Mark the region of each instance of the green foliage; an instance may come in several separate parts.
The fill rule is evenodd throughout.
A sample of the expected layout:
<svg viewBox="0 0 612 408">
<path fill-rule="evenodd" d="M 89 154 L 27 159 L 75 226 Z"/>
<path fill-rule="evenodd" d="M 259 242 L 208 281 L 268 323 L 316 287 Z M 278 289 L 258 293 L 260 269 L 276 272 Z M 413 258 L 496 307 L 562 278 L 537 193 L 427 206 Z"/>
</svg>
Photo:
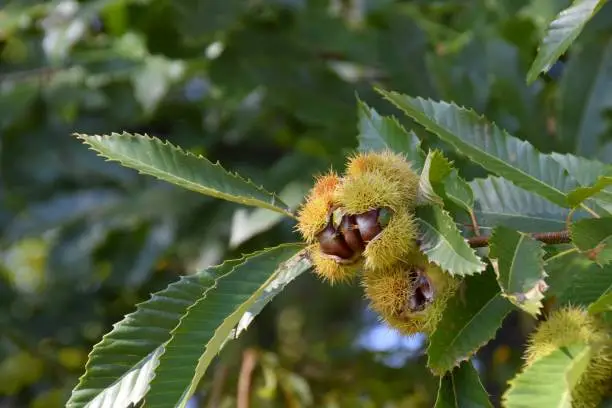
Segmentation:
<svg viewBox="0 0 612 408">
<path fill-rule="evenodd" d="M 419 188 L 420 200 L 422 204 L 429 205 L 434 204 L 439 205 L 443 205 L 443 201 L 439 191 L 435 192 L 435 188 L 442 185 L 442 181 L 451 173 L 451 163 L 438 151 L 431 151 L 427 154 L 420 179 Z"/>
<path fill-rule="evenodd" d="M 418 218 L 421 234 L 421 240 L 420 249 L 428 257 L 429 261 L 437 264 L 450 274 L 462 276 L 474 274 L 484 270 L 485 265 L 468 245 L 456 227 L 451 216 L 442 209 L 436 206 L 428 206 L 417 209 L 416 213 Z"/>
<path fill-rule="evenodd" d="M 548 294 L 556 297 L 558 305 L 578 305 L 588 307 L 591 303 L 596 301 L 602 296 L 612 291 L 612 275 L 610 265 L 602 267 L 590 260 L 584 255 L 568 251 L 574 251 L 573 248 L 561 253 L 546 260 L 546 270 L 549 277 L 547 281 L 550 287 Z"/>
<path fill-rule="evenodd" d="M 559 86 L 559 137 L 567 149 L 581 155 L 592 156 L 596 154 L 600 139 L 606 132 L 606 125 L 605 110 L 612 108 L 612 101 L 607 91 L 611 85 L 609 71 L 612 67 L 612 38 L 606 37 L 598 38 L 587 41 L 582 46 L 575 49 L 575 57 L 569 60 Z"/>
<path fill-rule="evenodd" d="M 608 186 L 612 184 L 612 177 L 607 176 L 603 176 L 598 178 L 596 182 L 592 185 L 587 187 L 579 187 L 572 191 L 568 195 L 568 201 L 572 207 L 577 207 L 589 198 L 598 194 Z"/>
<path fill-rule="evenodd" d="M 283 213 L 287 215 L 291 215 L 287 205 L 282 202 L 276 195 L 270 193 L 235 174 L 228 173 L 218 163 L 214 164 L 204 158 L 185 152 L 181 149 L 161 140 L 143 135 L 119 134 L 114 133 L 106 136 L 97 136 L 78 135 L 83 141 L 106 158 L 118 161 L 125 166 L 133 168 L 144 174 L 148 174 L 190 190 L 215 197 L 248 205 L 258 206 Z"/>
<path fill-rule="evenodd" d="M 504 395 L 504 406 L 511 408 L 527 408 L 535 405 L 543 407 L 571 407 L 572 399 L 571 393 L 588 364 L 592 348 L 581 343 L 567 348 L 557 350 L 537 360 L 529 366 L 511 382 L 510 387 Z"/>
<path fill-rule="evenodd" d="M 419 98 L 413 98 L 394 92 L 381 91 L 385 98 L 400 108 L 409 116 L 473 161 L 488 170 L 511 181 L 520 187 L 538 194 L 561 206 L 567 206 L 567 196 L 565 192 L 577 184 L 553 158 L 537 151 L 527 142 L 514 138 L 495 125 L 491 124 L 471 110 L 459 107 L 452 103 L 436 102 Z"/>
<path fill-rule="evenodd" d="M 544 280 L 546 276 L 543 259 L 545 252 L 541 243 L 526 234 L 515 231 L 503 226 L 494 228 L 490 241 L 490 257 L 495 259 L 497 263 L 496 273 L 498 282 L 505 296 L 513 303 L 532 315 L 537 316 L 542 306 L 541 301 L 544 297 L 544 292 L 547 286 Z"/>
<path fill-rule="evenodd" d="M 368 107 L 365 103 L 359 101 L 358 105 L 359 109 L 358 115 L 359 119 L 359 133 L 357 137 L 359 144 L 359 150 L 363 152 L 372 151 L 380 151 L 389 149 L 397 153 L 403 153 L 413 165 L 417 171 L 423 167 L 423 153 L 420 148 L 420 142 L 417 136 L 413 133 L 408 133 L 395 117 L 383 117 L 376 112 L 373 108 Z"/>
<path fill-rule="evenodd" d="M 535 60 L 529 70 L 527 77 L 527 82 L 533 82 L 542 71 L 548 71 L 553 63 L 563 54 L 576 39 L 586 24 L 606 1 L 604 0 L 576 0 L 572 6 L 564 10 L 551 22 L 546 34 L 542 41 Z"/>
<path fill-rule="evenodd" d="M 612 310 L 612 293 L 606 293 L 590 305 L 588 309 L 589 313 L 593 314 L 597 314 L 605 312 Z"/>
<path fill-rule="evenodd" d="M 610 245 L 612 242 L 612 217 L 607 217 L 596 219 L 586 219 L 578 221 L 572 224 L 571 229 L 571 233 L 572 241 L 577 248 L 581 251 L 587 253 L 589 257 L 601 265 L 605 265 L 612 261 L 612 252 Z"/>
<path fill-rule="evenodd" d="M 151 385 L 151 390 L 146 396 L 146 404 L 152 407 L 185 406 L 194 392 L 211 361 L 223 346 L 243 317 L 259 301 L 267 302 L 278 292 L 278 285 L 284 286 L 297 276 L 309 268 L 309 263 L 304 261 L 303 254 L 295 254 L 302 246 L 294 245 L 285 245 L 261 252 L 245 258 L 244 262 L 236 265 L 227 273 L 217 278 L 214 285 L 186 310 L 177 326 L 171 332 L 171 338 L 164 346 Z"/>
<path fill-rule="evenodd" d="M 516 186 L 505 179 L 499 177 L 491 176 L 485 179 L 474 179 L 469 183 L 474 193 L 476 203 L 474 210 L 481 227 L 490 228 L 500 225 L 514 228 L 525 232 L 548 231 L 558 231 L 564 229 L 569 211 L 537 195 Z"/>
<path fill-rule="evenodd" d="M 473 407 L 490 408 L 492 407 L 487 394 L 480 380 L 477 372 L 470 362 L 465 362 L 451 372 L 444 375 L 440 380 L 440 384 L 436 401 L 435 408 Z"/>
<path fill-rule="evenodd" d="M 138 305 L 136 311 L 128 315 L 114 326 L 112 331 L 106 334 L 101 342 L 94 346 L 86 366 L 86 371 L 75 388 L 67 405 L 68 407 L 102 406 L 106 400 L 124 404 L 137 403 L 144 395 L 149 382 L 153 376 L 156 361 L 162 352 L 162 347 L 171 337 L 170 331 L 175 327 L 189 306 L 202 296 L 206 290 L 214 285 L 216 275 L 223 275 L 231 271 L 233 267 L 239 264 L 237 260 L 227 262 L 223 264 L 180 279 L 163 290 L 152 295 L 150 299 Z M 123 393 L 122 389 L 129 389 L 130 393 Z"/>
<path fill-rule="evenodd" d="M 484 273 L 466 278 L 464 282 L 465 287 L 456 293 L 448 302 L 446 309 L 454 312 L 445 314 L 440 321 L 431 337 L 429 346 L 427 350 L 428 358 L 428 366 L 435 372 L 441 374 L 451 370 L 461 362 L 468 359 L 480 348 L 492 339 L 501 325 L 504 318 L 512 310 L 511 303 L 502 296 L 492 271 L 488 270 Z"/>
<path fill-rule="evenodd" d="M 611 253 L 612 175 L 610 111 L 612 6 L 604 1 L 521 0 L 516 2 L 262 1 L 64 0 L 55 2 L 11 1 L 0 7 L 0 384 L 1 407 L 91 407 L 136 405 L 145 397 L 145 406 L 237 406 L 266 407 L 470 407 L 569 406 L 569 396 L 592 351 L 580 345 L 553 351 L 521 371 L 521 353 L 531 331 L 552 311 L 568 305 L 581 306 L 609 330 L 612 287 Z M 342 170 L 353 153 L 388 149 L 405 156 L 420 177 L 418 200 L 403 200 L 419 228 L 416 247 L 443 270 L 424 265 L 418 253 L 399 260 L 415 266 L 406 282 L 398 281 L 388 324 L 362 313 L 366 306 L 360 285 L 327 286 L 309 274 L 295 281 L 311 264 L 303 244 L 281 244 L 296 241 L 295 213 L 318 174 Z M 399 326 L 407 315 L 416 320 L 402 322 L 404 332 L 422 317 L 433 327 L 428 339 L 417 338 L 380 351 L 381 325 Z M 75 132 L 99 157 L 70 136 Z M 342 239 L 356 236 L 349 223 Z M 384 216 L 368 228 L 384 228 Z M 390 115 L 394 106 L 407 115 Z"/>
</svg>

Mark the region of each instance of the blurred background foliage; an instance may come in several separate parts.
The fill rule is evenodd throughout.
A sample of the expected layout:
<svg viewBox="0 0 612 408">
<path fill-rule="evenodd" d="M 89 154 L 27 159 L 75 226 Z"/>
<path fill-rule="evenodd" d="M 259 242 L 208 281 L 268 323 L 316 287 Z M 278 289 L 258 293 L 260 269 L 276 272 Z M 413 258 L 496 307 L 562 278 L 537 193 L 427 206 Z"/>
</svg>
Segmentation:
<svg viewBox="0 0 612 408">
<path fill-rule="evenodd" d="M 61 407 L 81 374 L 88 350 L 136 303 L 188 273 L 256 249 L 298 239 L 291 222 L 264 210 L 253 210 L 184 191 L 99 158 L 70 135 L 74 133 L 140 132 L 154 135 L 216 160 L 279 193 L 285 201 L 297 207 L 314 174 L 342 166 L 344 156 L 356 147 L 356 95 L 383 113 L 393 112 L 372 90 L 376 86 L 424 97 L 454 101 L 473 108 L 543 151 L 572 152 L 610 162 L 612 157 L 607 111 L 612 105 L 606 86 L 612 81 L 612 40 L 609 3 L 588 26 L 568 55 L 530 87 L 524 78 L 547 23 L 570 2 L 559 0 L 410 0 L 130 0 L 0 1 L 0 407 Z M 273 302 L 241 340 L 227 345 L 201 385 L 193 407 L 235 407 L 239 374 L 252 363 L 252 407 L 432 407 L 438 384 L 423 365 L 422 338 L 401 339 L 366 310 L 358 285 L 329 288 L 310 276 L 303 276 Z M 535 322 L 511 314 L 496 339 L 479 352 L 476 362 L 488 390 L 496 401 L 520 363 L 521 343 Z M 482 173 L 456 157 L 462 172 L 468 179 Z"/>
</svg>

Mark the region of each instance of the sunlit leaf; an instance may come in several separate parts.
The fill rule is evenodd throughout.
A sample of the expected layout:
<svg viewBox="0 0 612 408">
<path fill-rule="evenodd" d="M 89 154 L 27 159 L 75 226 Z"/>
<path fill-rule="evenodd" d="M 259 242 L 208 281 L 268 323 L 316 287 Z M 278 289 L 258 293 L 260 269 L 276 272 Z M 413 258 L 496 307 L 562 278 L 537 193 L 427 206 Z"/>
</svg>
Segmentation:
<svg viewBox="0 0 612 408">
<path fill-rule="evenodd" d="M 490 228 L 500 225 L 511 227 L 524 232 L 553 231 L 565 230 L 566 224 L 566 219 L 569 213 L 568 209 L 559 206 L 537 195 L 516 186 L 503 178 L 492 176 L 485 179 L 474 179 L 469 183 L 474 193 L 475 199 L 474 211 L 478 222 L 481 227 Z M 574 218 L 578 217 L 580 213 L 574 213 Z"/>
<path fill-rule="evenodd" d="M 572 399 L 571 394 L 580 377 L 587 367 L 591 354 L 591 348 L 583 344 L 577 344 L 570 347 L 559 349 L 539 359 L 510 381 L 510 386 L 503 396 L 504 407 L 511 408 L 530 408 L 535 406 L 543 408 L 568 408 L 572 406 Z"/>
<path fill-rule="evenodd" d="M 576 181 L 567 174 L 564 168 L 557 163 L 551 156 L 540 153 L 529 143 L 513 137 L 506 132 L 469 109 L 459 107 L 454 104 L 445 102 L 436 102 L 420 98 L 414 98 L 394 92 L 380 91 L 385 97 L 418 123 L 476 163 L 489 171 L 507 179 L 520 187 L 540 195 L 561 206 L 568 206 L 566 192 L 578 186 Z"/>
<path fill-rule="evenodd" d="M 229 272 L 241 260 L 234 260 L 187 277 L 183 277 L 163 290 L 156 293 L 148 300 L 137 305 L 137 310 L 115 324 L 112 331 L 105 335 L 101 342 L 94 346 L 85 368 L 86 372 L 80 379 L 67 404 L 68 408 L 93 407 L 104 407 L 114 403 L 126 405 L 140 401 L 146 391 L 163 344 L 170 339 L 170 331 L 176 326 L 188 307 L 199 299 L 207 288 L 212 287 L 215 275 Z"/>
<path fill-rule="evenodd" d="M 291 216 L 289 208 L 275 195 L 270 193 L 235 174 L 230 173 L 223 169 L 220 164 L 211 162 L 203 157 L 186 152 L 179 148 L 155 138 L 144 135 L 123 133 L 123 134 L 112 133 L 111 135 L 78 135 L 78 137 L 101 155 L 111 160 L 117 161 L 125 166 L 193 191 L 242 204 L 266 208 L 286 215 Z"/>
<path fill-rule="evenodd" d="M 504 296 L 516 305 L 534 316 L 539 313 L 547 286 L 544 280 L 546 276 L 543 259 L 544 253 L 543 244 L 527 235 L 505 227 L 501 226 L 495 228 L 489 242 L 490 251 L 489 256 L 497 261 L 496 273 L 498 282 L 503 291 Z"/>
<path fill-rule="evenodd" d="M 231 271 L 216 279 L 215 285 L 204 294 L 197 302 L 190 306 L 177 327 L 172 330 L 172 338 L 165 346 L 151 384 L 151 389 L 146 397 L 147 407 L 185 407 L 188 401 L 212 360 L 218 353 L 228 338 L 236 336 L 236 327 L 246 318 L 242 325 L 242 330 L 262 308 L 289 282 L 309 268 L 310 264 L 305 259 L 303 253 L 295 254 L 304 246 L 300 245 L 285 245 L 262 251 L 248 257 L 240 264 L 235 266 Z"/>
<path fill-rule="evenodd" d="M 471 187 L 464 179 L 460 177 L 456 169 L 452 169 L 451 173 L 444 181 L 444 195 L 455 204 L 470 213 L 473 209 L 474 203 L 474 194 Z"/>
<path fill-rule="evenodd" d="M 86 372 L 73 392 L 67 407 L 90 407 L 123 406 L 140 401 L 147 392 L 157 366 L 174 329 L 190 307 L 203 299 L 204 294 L 219 296 L 217 291 L 223 281 L 223 287 L 230 282 L 236 285 L 242 285 L 243 290 L 258 279 L 266 280 L 265 276 L 270 277 L 270 285 L 258 288 L 258 294 L 245 310 L 239 309 L 243 313 L 236 317 L 243 331 L 269 300 L 279 292 L 281 288 L 302 272 L 308 269 L 309 265 L 301 256 L 292 264 L 293 268 L 274 270 L 275 265 L 269 270 L 251 271 L 253 276 L 243 277 L 243 281 L 230 280 L 231 272 L 245 266 L 251 259 L 256 264 L 282 259 L 287 260 L 301 249 L 303 245 L 287 244 L 248 255 L 241 259 L 233 260 L 191 276 L 186 277 L 153 295 L 151 299 L 139 305 L 137 311 L 127 316 L 113 328 L 93 350 L 86 366 Z M 225 336 L 225 340 L 238 336 L 233 326 Z M 184 388 L 188 386 L 191 376 L 184 383 L 176 385 Z M 241 291 L 235 290 L 236 296 L 240 296 Z M 197 365 L 197 357 L 192 363 Z"/>
<path fill-rule="evenodd" d="M 588 186 L 594 184 L 599 177 L 612 171 L 612 166 L 598 161 L 570 154 L 561 154 L 554 151 L 551 155 L 555 161 L 559 163 L 581 186 Z"/>
<path fill-rule="evenodd" d="M 579 187 L 572 191 L 568 195 L 568 202 L 572 207 L 576 207 L 586 200 L 598 194 L 608 186 L 612 185 L 612 177 L 608 176 L 599 177 L 595 183 L 589 186 L 585 187 Z"/>
<path fill-rule="evenodd" d="M 441 152 L 435 150 L 428 153 L 421 173 L 419 181 L 418 200 L 421 205 L 430 205 L 432 204 L 443 205 L 443 202 L 440 191 L 436 191 L 436 188 L 440 188 L 442 183 L 451 172 L 451 163 L 443 156 Z"/>
<path fill-rule="evenodd" d="M 612 311 L 612 293 L 606 293 L 594 302 L 588 307 L 588 312 L 591 314 L 597 314 L 605 312 Z"/>
<path fill-rule="evenodd" d="M 512 309 L 512 304 L 502 296 L 494 274 L 490 269 L 486 272 L 478 275 L 467 277 L 464 283 L 465 287 L 460 289 L 447 303 L 446 310 L 431 337 L 429 346 L 427 350 L 428 358 L 428 366 L 436 373 L 440 374 L 450 370 L 469 358 L 480 348 L 490 341 L 501 326 L 504 318 Z"/>
<path fill-rule="evenodd" d="M 397 153 L 401 153 L 405 154 L 408 160 L 412 162 L 415 170 L 419 170 L 423 167 L 424 155 L 420 147 L 420 141 L 414 133 L 406 131 L 396 118 L 391 116 L 387 117 L 379 115 L 377 111 L 369 107 L 363 102 L 359 100 L 358 105 L 359 127 L 359 133 L 357 137 L 359 144 L 359 150 L 363 152 L 370 151 L 381 151 L 385 149 L 389 149 Z"/>
<path fill-rule="evenodd" d="M 485 269 L 485 265 L 479 258 L 461 235 L 452 218 L 448 213 L 438 206 L 425 206 L 417 209 L 416 213 L 421 233 L 421 249 L 430 261 L 438 265 L 444 270 L 451 274 L 460 276 L 478 273 Z"/>
<path fill-rule="evenodd" d="M 605 0 L 575 0 L 572 6 L 562 11 L 550 24 L 547 32 L 541 43 L 535 60 L 529 70 L 526 78 L 529 83 L 533 82 L 541 72 L 547 71 L 550 67 L 570 46 L 578 36 L 586 24 L 593 16 L 596 12 L 605 2 Z"/>
</svg>

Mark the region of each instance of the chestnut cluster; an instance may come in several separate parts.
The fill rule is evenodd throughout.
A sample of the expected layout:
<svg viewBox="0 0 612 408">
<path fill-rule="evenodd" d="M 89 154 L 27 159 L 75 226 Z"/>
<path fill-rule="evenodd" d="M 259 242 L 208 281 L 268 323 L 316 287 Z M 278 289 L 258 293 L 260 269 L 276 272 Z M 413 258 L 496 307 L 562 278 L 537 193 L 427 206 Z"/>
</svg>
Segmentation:
<svg viewBox="0 0 612 408">
<path fill-rule="evenodd" d="M 419 176 L 414 172 L 404 156 L 387 151 L 357 154 L 349 159 L 345 173 L 341 176 L 331 172 L 318 178 L 299 213 L 299 222 L 297 228 L 309 245 L 309 252 L 317 274 L 331 283 L 346 281 L 361 274 L 361 282 L 371 307 L 387 322 L 407 334 L 419 331 L 430 331 L 440 316 L 444 303 L 456 287 L 455 280 L 435 265 L 429 263 L 417 246 L 418 230 L 414 213 L 419 185 Z"/>
<path fill-rule="evenodd" d="M 353 215 L 342 213 L 341 208 L 337 208 L 330 211 L 329 220 L 324 229 L 317 234 L 317 239 L 319 243 L 320 249 L 324 254 L 335 257 L 341 262 L 346 262 L 351 263 L 358 257 L 362 255 L 368 243 L 378 236 L 389 222 L 391 214 L 390 210 L 386 208 L 378 208 L 366 211 L 362 213 Z"/>
</svg>

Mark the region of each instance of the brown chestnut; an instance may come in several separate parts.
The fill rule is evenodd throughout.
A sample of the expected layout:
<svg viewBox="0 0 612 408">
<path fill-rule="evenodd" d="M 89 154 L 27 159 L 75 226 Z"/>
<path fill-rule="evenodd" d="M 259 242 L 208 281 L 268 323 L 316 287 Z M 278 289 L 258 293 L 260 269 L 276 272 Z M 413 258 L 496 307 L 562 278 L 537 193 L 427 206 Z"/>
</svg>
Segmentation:
<svg viewBox="0 0 612 408">
<path fill-rule="evenodd" d="M 355 216 L 355 220 L 359 230 L 362 239 L 364 243 L 367 243 L 376 237 L 382 230 L 382 229 L 378 221 L 378 217 L 379 209 L 374 209 Z"/>
<path fill-rule="evenodd" d="M 353 258 L 354 252 L 347 244 L 342 236 L 335 229 L 330 221 L 327 225 L 317 236 L 320 246 L 321 251 L 326 254 L 336 256 L 343 259 L 348 259 Z"/>
<path fill-rule="evenodd" d="M 357 228 L 355 216 L 346 214 L 343 217 L 339 227 L 339 230 L 342 234 L 346 243 L 353 251 L 361 253 L 365 249 L 365 245 L 361 237 L 360 232 Z"/>
</svg>

